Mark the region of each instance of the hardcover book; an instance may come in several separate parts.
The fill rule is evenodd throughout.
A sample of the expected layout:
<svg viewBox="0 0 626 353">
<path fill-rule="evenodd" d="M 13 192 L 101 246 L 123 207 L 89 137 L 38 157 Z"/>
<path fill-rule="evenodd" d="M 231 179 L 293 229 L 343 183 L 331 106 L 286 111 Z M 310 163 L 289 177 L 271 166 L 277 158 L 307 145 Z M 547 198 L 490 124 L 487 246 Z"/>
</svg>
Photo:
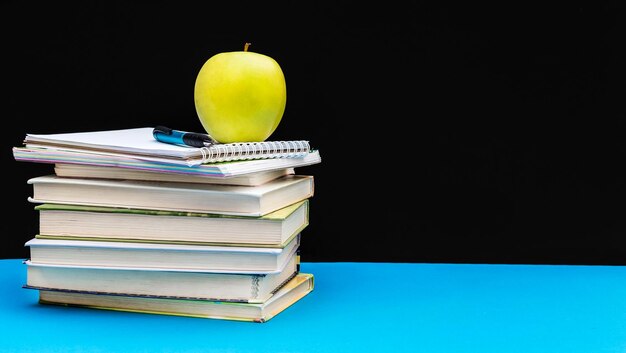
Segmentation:
<svg viewBox="0 0 626 353">
<path fill-rule="evenodd" d="M 260 217 L 236 216 L 215 214 L 89 206 L 54 204 L 42 204 L 35 207 L 39 212 L 39 226 L 40 234 L 35 238 L 43 239 L 88 240 L 196 244 L 201 245 L 253 246 L 282 248 L 309 225 L 309 199 L 288 206 Z"/>
<path fill-rule="evenodd" d="M 300 244 L 300 237 L 297 236 L 283 248 L 275 248 L 165 244 L 118 242 L 95 241 L 32 239 L 26 242 L 25 246 L 30 247 L 30 259 L 33 264 L 66 266 L 136 268 L 166 270 L 178 270 L 202 272 L 237 273 L 254 273 L 259 274 L 280 272 L 289 260 L 292 254 L 296 252 Z"/>
<path fill-rule="evenodd" d="M 147 209 L 254 216 L 262 216 L 292 204 L 311 197 L 314 191 L 313 176 L 295 175 L 285 176 L 257 186 L 245 186 L 144 181 L 67 178 L 63 178 L 51 175 L 32 178 L 27 182 L 33 186 L 33 196 L 28 200 L 38 203 L 51 203 Z"/>
<path fill-rule="evenodd" d="M 293 253 L 283 268 L 278 272 L 267 274 L 222 273 L 187 271 L 183 271 L 176 269 L 161 269 L 163 270 L 111 267 L 96 267 L 49 265 L 44 265 L 26 261 L 27 269 L 27 282 L 24 288 L 46 290 L 83 291 L 104 294 L 155 297 L 180 299 L 181 298 L 191 299 L 259 303 L 267 301 L 284 283 L 297 274 L 298 270 L 298 255 Z"/>
<path fill-rule="evenodd" d="M 107 179 L 136 180 L 173 182 L 200 183 L 231 185 L 240 185 L 251 186 L 260 185 L 283 176 L 295 174 L 294 169 L 290 168 L 277 169 L 262 171 L 224 178 L 191 174 L 173 173 L 167 173 L 155 171 L 134 169 L 76 164 L 57 163 L 54 168 L 55 174 L 60 177 L 86 178 Z"/>
<path fill-rule="evenodd" d="M 70 306 L 87 307 L 97 309 L 183 316 L 244 321 L 266 322 L 274 317 L 310 293 L 314 288 L 314 275 L 301 272 L 289 281 L 269 299 L 262 303 L 237 303 L 221 301 L 178 299 L 149 298 L 136 296 L 110 295 L 88 292 L 79 292 L 56 290 L 39 290 L 39 302 L 43 304 L 50 304 Z"/>
</svg>

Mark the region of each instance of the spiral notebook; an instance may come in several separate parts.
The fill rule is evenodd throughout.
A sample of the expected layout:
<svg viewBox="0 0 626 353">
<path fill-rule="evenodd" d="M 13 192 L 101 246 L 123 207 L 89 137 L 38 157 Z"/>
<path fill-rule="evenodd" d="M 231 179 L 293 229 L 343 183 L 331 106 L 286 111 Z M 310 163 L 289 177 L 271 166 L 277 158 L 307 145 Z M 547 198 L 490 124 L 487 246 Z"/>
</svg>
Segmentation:
<svg viewBox="0 0 626 353">
<path fill-rule="evenodd" d="M 165 163 L 181 164 L 189 166 L 230 161 L 277 158 L 303 158 L 312 151 L 308 140 L 250 142 L 219 144 L 215 144 L 208 147 L 192 147 L 167 144 L 155 140 L 152 134 L 153 127 L 127 129 L 100 131 L 53 134 L 27 134 L 24 141 L 25 147 L 29 148 L 52 149 L 62 151 L 70 151 L 130 158 Z"/>
</svg>

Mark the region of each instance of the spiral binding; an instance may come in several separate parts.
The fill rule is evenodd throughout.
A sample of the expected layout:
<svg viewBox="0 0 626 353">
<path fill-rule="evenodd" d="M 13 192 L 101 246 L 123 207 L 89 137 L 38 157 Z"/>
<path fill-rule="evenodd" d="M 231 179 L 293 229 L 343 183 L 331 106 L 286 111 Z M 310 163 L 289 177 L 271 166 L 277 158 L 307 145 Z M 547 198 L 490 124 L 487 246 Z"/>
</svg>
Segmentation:
<svg viewBox="0 0 626 353">
<path fill-rule="evenodd" d="M 295 141 L 275 141 L 253 142 L 234 143 L 224 144 L 215 144 L 208 147 L 204 147 L 200 148 L 203 164 L 239 160 L 278 158 L 298 158 L 306 156 L 310 151 L 310 146 L 309 141 L 303 140 Z"/>
</svg>

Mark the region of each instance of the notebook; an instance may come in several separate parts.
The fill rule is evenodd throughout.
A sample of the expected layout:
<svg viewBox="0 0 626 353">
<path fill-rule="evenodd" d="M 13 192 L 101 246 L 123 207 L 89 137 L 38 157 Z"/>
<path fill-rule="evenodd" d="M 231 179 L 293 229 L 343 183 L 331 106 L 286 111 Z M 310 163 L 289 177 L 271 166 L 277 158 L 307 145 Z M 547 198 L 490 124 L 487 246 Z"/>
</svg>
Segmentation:
<svg viewBox="0 0 626 353">
<path fill-rule="evenodd" d="M 303 157 L 299 158 L 274 158 L 250 160 L 243 160 L 206 164 L 191 166 L 181 164 L 163 163 L 120 156 L 112 154 L 98 154 L 87 152 L 62 150 L 54 148 L 37 148 L 13 147 L 13 155 L 16 161 L 31 162 L 39 163 L 72 165 L 76 167 L 81 166 L 91 166 L 100 167 L 100 170 L 108 168 L 113 175 L 118 174 L 118 179 L 125 174 L 124 170 L 144 171 L 153 174 L 176 174 L 184 177 L 217 178 L 217 182 L 223 183 L 224 179 L 281 169 L 307 166 L 321 162 L 321 157 L 318 150 L 312 150 Z M 128 178 L 139 180 L 163 180 L 168 178 Z M 238 183 L 234 182 L 228 184 L 247 185 L 249 183 Z M 81 177 L 95 177 L 91 175 L 81 175 Z"/>
<path fill-rule="evenodd" d="M 305 140 L 282 141 L 246 142 L 239 143 L 215 144 L 208 147 L 199 147 L 182 146 L 164 143 L 154 140 L 152 127 L 142 127 L 129 129 L 53 134 L 27 134 L 24 141 L 26 148 L 40 148 L 108 155 L 132 158 L 157 162 L 179 164 L 193 166 L 202 164 L 240 160 L 284 158 L 302 158 L 312 151 L 309 142 Z"/>
</svg>

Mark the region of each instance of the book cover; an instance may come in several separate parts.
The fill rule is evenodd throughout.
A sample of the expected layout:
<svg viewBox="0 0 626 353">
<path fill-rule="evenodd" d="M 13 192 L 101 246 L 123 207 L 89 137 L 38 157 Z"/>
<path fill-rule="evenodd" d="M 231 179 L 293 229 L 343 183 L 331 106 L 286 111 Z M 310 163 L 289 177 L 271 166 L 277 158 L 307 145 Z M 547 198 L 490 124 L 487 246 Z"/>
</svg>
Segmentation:
<svg viewBox="0 0 626 353">
<path fill-rule="evenodd" d="M 39 203 L 79 204 L 82 205 L 180 211 L 206 213 L 214 213 L 249 216 L 261 216 L 313 196 L 314 188 L 312 176 L 298 175 L 289 175 L 258 186 L 246 186 L 145 181 L 66 178 L 62 178 L 52 175 L 31 178 L 27 183 L 33 185 L 33 195 L 28 201 Z"/>
<path fill-rule="evenodd" d="M 201 245 L 241 246 L 282 248 L 309 225 L 309 200 L 306 199 L 260 217 L 239 216 L 204 213 L 89 206 L 80 205 L 48 204 L 37 205 L 35 209 L 40 213 L 39 222 L 40 234 L 35 236 L 39 239 L 74 240 L 94 240 L 128 242 L 142 242 Z"/>
<path fill-rule="evenodd" d="M 182 271 L 175 269 L 149 270 L 136 268 L 71 266 L 38 264 L 31 261 L 25 261 L 27 268 L 27 281 L 23 288 L 34 289 L 72 291 L 88 291 L 100 294 L 123 295 L 156 298 L 210 300 L 257 303 L 265 302 L 289 280 L 299 272 L 299 257 L 294 253 L 281 271 L 269 274 L 218 273 L 210 272 Z"/>
<path fill-rule="evenodd" d="M 289 260 L 292 254 L 298 250 L 300 243 L 300 236 L 296 236 L 285 248 L 238 247 L 228 246 L 212 246 L 118 242 L 70 240 L 51 240 L 33 238 L 24 244 L 30 248 L 30 259 L 32 263 L 46 265 L 125 268 L 132 268 L 150 270 L 156 270 L 200 272 L 265 274 L 280 272 Z"/>
<path fill-rule="evenodd" d="M 149 298 L 119 295 L 105 295 L 86 292 L 74 292 L 46 290 L 40 290 L 39 303 L 44 304 L 84 307 L 97 309 L 154 314 L 182 316 L 255 322 L 262 323 L 270 320 L 303 298 L 314 290 L 314 275 L 306 273 L 299 273 L 274 294 L 270 299 L 263 303 L 238 303 L 219 301 Z"/>
</svg>

